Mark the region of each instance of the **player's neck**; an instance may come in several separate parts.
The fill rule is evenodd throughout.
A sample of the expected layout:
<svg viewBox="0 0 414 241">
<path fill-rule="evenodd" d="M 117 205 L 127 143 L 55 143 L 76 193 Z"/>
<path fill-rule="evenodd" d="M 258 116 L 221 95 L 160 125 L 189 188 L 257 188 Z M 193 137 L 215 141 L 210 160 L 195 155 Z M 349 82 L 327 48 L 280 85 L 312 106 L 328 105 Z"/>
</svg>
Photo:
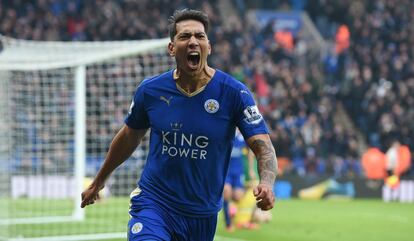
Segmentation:
<svg viewBox="0 0 414 241">
<path fill-rule="evenodd" d="M 207 66 L 203 71 L 196 75 L 189 75 L 183 71 L 178 70 L 180 69 L 175 69 L 173 73 L 174 79 L 179 87 L 189 95 L 193 93 L 198 92 L 200 89 L 205 87 L 212 78 L 216 70 Z"/>
</svg>

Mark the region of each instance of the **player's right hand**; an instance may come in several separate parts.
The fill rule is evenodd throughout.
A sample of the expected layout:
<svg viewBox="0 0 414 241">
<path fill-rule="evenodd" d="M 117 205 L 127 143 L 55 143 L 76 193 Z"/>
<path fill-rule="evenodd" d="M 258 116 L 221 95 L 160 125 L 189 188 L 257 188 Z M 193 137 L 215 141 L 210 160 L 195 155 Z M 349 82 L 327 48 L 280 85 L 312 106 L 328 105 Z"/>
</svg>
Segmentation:
<svg viewBox="0 0 414 241">
<path fill-rule="evenodd" d="M 103 185 L 99 187 L 93 183 L 92 184 L 88 186 L 88 187 L 81 195 L 82 202 L 81 203 L 81 208 L 83 208 L 88 205 L 94 204 L 96 200 L 100 199 L 99 195 L 99 191 L 103 189 L 104 186 Z"/>
</svg>

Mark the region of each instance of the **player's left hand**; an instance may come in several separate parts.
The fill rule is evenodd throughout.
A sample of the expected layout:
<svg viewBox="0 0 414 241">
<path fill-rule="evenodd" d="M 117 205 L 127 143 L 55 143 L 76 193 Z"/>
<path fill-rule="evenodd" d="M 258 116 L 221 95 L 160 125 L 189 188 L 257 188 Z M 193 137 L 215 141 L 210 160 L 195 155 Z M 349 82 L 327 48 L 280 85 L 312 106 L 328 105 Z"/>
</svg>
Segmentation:
<svg viewBox="0 0 414 241">
<path fill-rule="evenodd" d="M 256 205 L 257 207 L 264 211 L 272 209 L 274 205 L 275 199 L 272 186 L 268 184 L 266 184 L 260 183 L 259 185 L 254 188 L 253 193 L 255 197 L 257 202 Z"/>
</svg>

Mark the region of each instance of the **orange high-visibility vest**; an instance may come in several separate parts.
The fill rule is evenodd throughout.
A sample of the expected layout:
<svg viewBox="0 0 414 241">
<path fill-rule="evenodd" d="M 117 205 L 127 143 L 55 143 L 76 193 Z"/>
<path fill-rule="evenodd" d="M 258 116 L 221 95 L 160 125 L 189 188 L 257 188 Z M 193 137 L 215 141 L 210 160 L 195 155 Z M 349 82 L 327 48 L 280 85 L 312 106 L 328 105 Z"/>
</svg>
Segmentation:
<svg viewBox="0 0 414 241">
<path fill-rule="evenodd" d="M 274 38 L 276 42 L 286 49 L 292 51 L 294 47 L 294 40 L 293 35 L 291 32 L 284 30 L 286 31 L 278 31 L 274 34 Z"/>
<path fill-rule="evenodd" d="M 404 145 L 402 145 L 399 149 L 398 155 L 398 159 L 397 164 L 394 170 L 394 174 L 398 176 L 399 176 L 409 169 L 409 168 L 411 165 L 411 154 L 408 146 Z"/>
<path fill-rule="evenodd" d="M 387 176 L 386 169 L 386 157 L 384 153 L 382 152 L 377 148 L 370 148 L 363 154 L 362 159 L 362 166 L 365 172 L 366 177 L 369 179 L 382 179 L 386 177 Z"/>
<path fill-rule="evenodd" d="M 335 49 L 337 54 L 339 54 L 343 52 L 345 50 L 349 48 L 350 44 L 350 32 L 347 26 L 345 25 L 341 25 L 338 29 L 337 33 L 336 34 L 336 44 Z"/>
</svg>

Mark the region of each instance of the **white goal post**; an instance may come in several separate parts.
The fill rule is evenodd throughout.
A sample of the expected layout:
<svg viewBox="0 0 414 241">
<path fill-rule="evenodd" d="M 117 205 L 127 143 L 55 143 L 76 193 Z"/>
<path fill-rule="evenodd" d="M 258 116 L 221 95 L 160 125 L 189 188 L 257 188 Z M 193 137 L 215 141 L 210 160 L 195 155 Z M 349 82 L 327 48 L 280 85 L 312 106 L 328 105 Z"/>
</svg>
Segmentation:
<svg viewBox="0 0 414 241">
<path fill-rule="evenodd" d="M 0 62 L 0 207 L 5 210 L 0 216 L 0 238 L 5 237 L 11 240 L 31 239 L 36 240 L 52 240 L 45 237 L 60 240 L 76 240 L 67 237 L 75 234 L 78 240 L 85 240 L 113 238 L 119 233 L 125 233 L 128 216 L 128 194 L 136 183 L 145 161 L 147 144 L 143 143 L 126 163 L 116 171 L 104 190 L 102 203 L 85 210 L 80 208 L 80 194 L 100 166 L 110 142 L 117 130 L 121 127 L 135 89 L 142 79 L 159 74 L 171 68 L 175 62 L 166 53 L 168 39 L 102 42 L 50 42 L 18 40 L 0 35 L 1 47 Z M 114 213 L 121 217 L 118 221 Z"/>
</svg>

